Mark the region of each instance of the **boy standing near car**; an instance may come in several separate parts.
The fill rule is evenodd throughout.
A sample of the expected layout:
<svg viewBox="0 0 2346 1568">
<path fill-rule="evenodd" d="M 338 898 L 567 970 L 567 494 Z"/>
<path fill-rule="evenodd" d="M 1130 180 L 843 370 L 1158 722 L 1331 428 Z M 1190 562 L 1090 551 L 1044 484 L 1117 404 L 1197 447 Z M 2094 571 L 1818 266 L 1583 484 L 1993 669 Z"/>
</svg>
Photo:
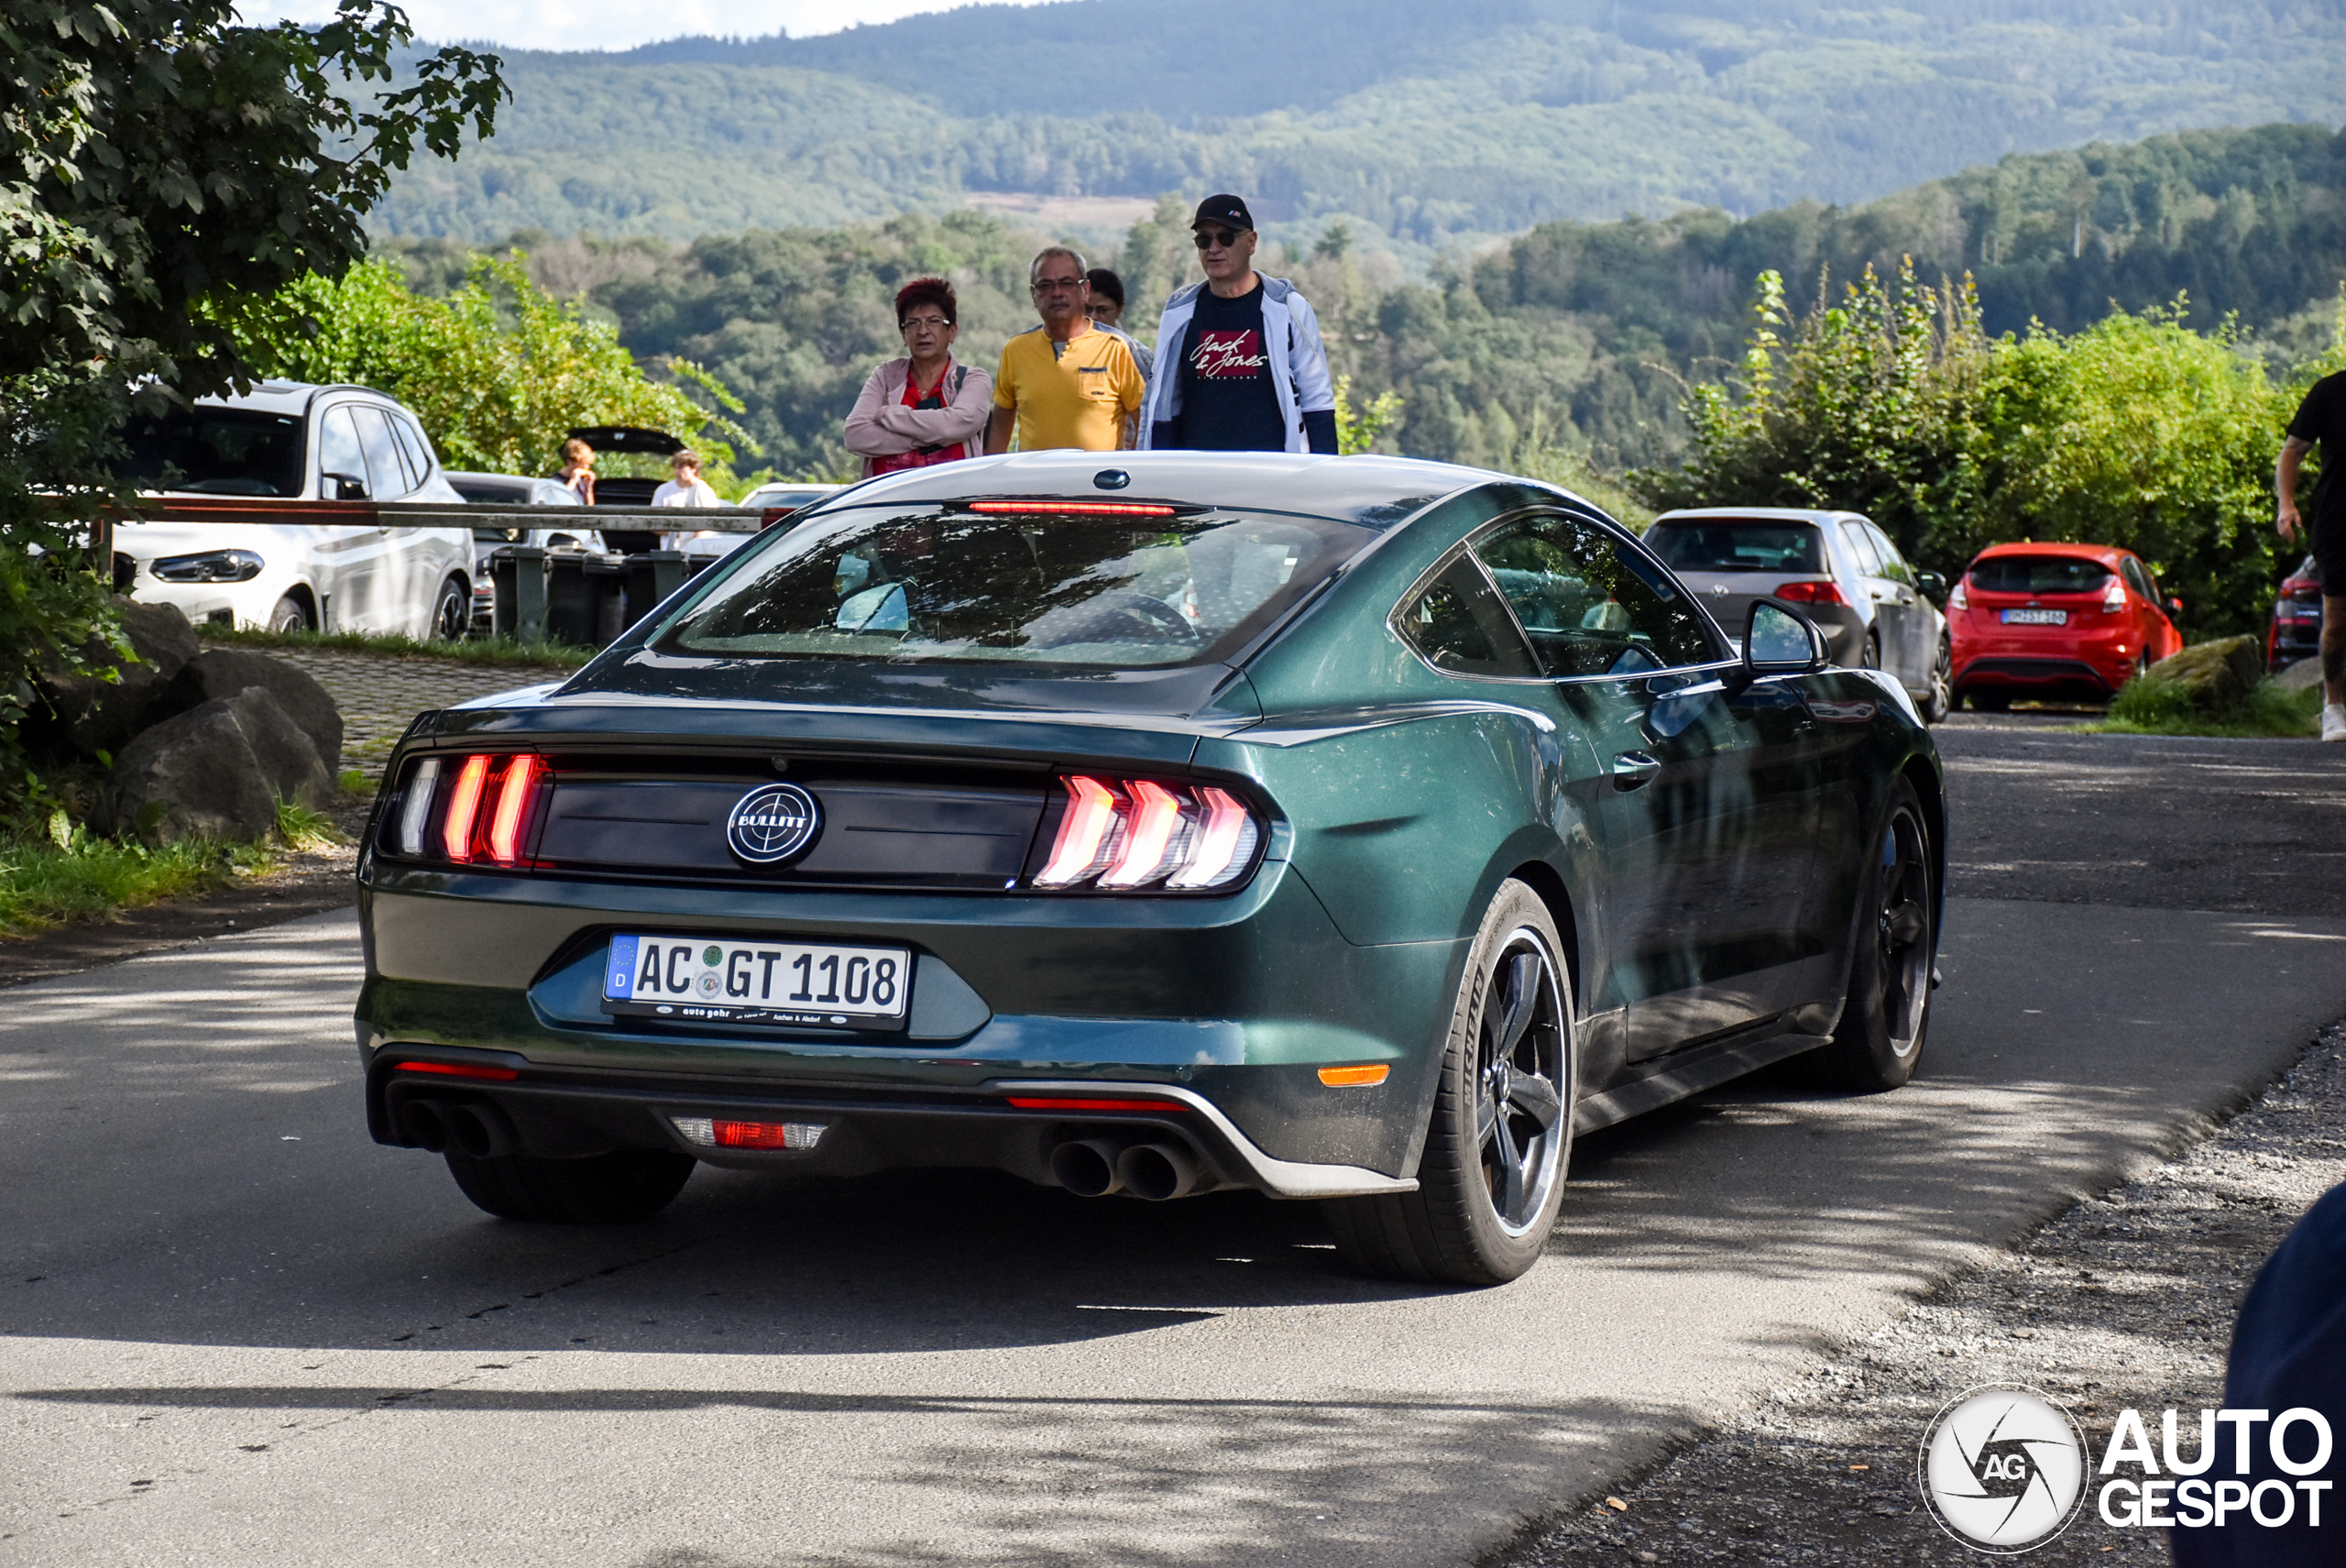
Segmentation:
<svg viewBox="0 0 2346 1568">
<path fill-rule="evenodd" d="M 1199 450 L 1313 452 L 1332 455 L 1338 451 L 1333 387 L 1315 311 L 1288 280 L 1260 276 L 1252 267 L 1258 238 L 1246 203 L 1233 194 L 1208 197 L 1197 209 L 1191 226 L 1206 280 L 1178 291 L 1167 304 L 1157 339 L 1157 363 L 1143 431 L 1145 446 Z"/>
<path fill-rule="evenodd" d="M 2323 378 L 2308 390 L 2290 425 L 2276 466 L 2277 529 L 2284 541 L 2297 538 L 2301 521 L 2296 498 L 2303 458 L 2318 444 L 2321 452 L 2321 470 L 2314 489 L 2308 547 L 2323 578 L 2323 615 L 2319 649 L 2324 691 L 2320 740 L 2346 743 L 2346 371 Z"/>
<path fill-rule="evenodd" d="M 1001 353 L 985 449 L 989 455 L 1009 451 L 1014 433 L 1021 452 L 1061 448 L 1108 451 L 1132 447 L 1145 393 L 1144 378 L 1120 336 L 1096 327 L 1088 314 L 1089 285 L 1083 258 L 1068 247 L 1053 247 L 1039 252 L 1030 266 L 1030 288 L 1042 324 L 1013 337 Z"/>
</svg>

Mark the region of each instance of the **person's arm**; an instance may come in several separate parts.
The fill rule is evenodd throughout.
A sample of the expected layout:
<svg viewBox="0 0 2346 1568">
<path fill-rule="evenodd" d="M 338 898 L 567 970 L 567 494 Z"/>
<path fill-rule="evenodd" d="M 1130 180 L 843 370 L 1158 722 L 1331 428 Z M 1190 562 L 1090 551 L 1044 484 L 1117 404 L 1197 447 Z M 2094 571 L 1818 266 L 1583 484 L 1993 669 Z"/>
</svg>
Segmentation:
<svg viewBox="0 0 2346 1568">
<path fill-rule="evenodd" d="M 591 507 L 596 504 L 595 492 L 595 475 L 591 469 L 583 471 L 580 476 L 582 495 L 585 505 Z"/>
<path fill-rule="evenodd" d="M 1295 336 L 1290 349 L 1290 378 L 1310 452 L 1334 455 L 1339 450 L 1333 388 L 1327 355 L 1314 309 L 1304 296 L 1295 291 L 1287 300 Z"/>
<path fill-rule="evenodd" d="M 2294 540 L 2299 532 L 2301 521 L 2297 498 L 2304 455 L 2311 450 L 2311 444 L 2292 433 L 2285 442 L 2276 465 L 2275 478 L 2277 499 L 2276 529 L 2283 540 Z"/>
<path fill-rule="evenodd" d="M 845 422 L 844 436 L 848 451 L 860 456 L 893 455 L 912 450 L 915 444 L 889 428 L 885 422 L 887 401 L 884 396 L 885 365 L 872 370 Z"/>
<path fill-rule="evenodd" d="M 882 409 L 876 419 L 881 426 L 911 444 L 902 450 L 961 444 L 976 436 L 987 427 L 992 401 L 992 379 L 982 371 L 970 367 L 958 395 L 945 407 L 938 409 L 915 409 L 898 404 Z"/>
<path fill-rule="evenodd" d="M 998 455 L 1007 452 L 1015 428 L 1015 413 L 1014 409 L 997 406 L 992 411 L 985 444 L 985 455 Z"/>
</svg>

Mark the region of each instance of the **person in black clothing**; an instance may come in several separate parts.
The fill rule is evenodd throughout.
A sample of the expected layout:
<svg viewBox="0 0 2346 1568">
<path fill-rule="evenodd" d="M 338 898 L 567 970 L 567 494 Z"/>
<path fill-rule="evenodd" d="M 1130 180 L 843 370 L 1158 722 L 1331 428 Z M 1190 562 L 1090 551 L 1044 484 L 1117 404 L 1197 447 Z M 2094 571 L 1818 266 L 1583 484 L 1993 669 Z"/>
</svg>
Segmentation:
<svg viewBox="0 0 2346 1568">
<path fill-rule="evenodd" d="M 1257 237 L 1248 208 L 1236 196 L 1216 195 L 1201 203 L 1192 225 L 1206 282 L 1179 291 L 1168 302 L 1157 340 L 1157 358 L 1143 422 L 1145 445 L 1161 449 L 1335 453 L 1338 449 L 1333 388 L 1315 313 L 1301 293 L 1284 279 L 1265 278 L 1252 268 Z"/>
<path fill-rule="evenodd" d="M 2309 389 L 2291 424 L 2276 466 L 2277 529 L 2284 540 L 2295 540 L 2302 526 L 2297 498 L 2303 457 L 2319 444 L 2322 468 L 2313 492 L 2309 547 L 2324 585 L 2320 656 L 2325 691 L 2320 739 L 2325 741 L 2346 742 L 2346 372 L 2324 377 Z"/>
</svg>

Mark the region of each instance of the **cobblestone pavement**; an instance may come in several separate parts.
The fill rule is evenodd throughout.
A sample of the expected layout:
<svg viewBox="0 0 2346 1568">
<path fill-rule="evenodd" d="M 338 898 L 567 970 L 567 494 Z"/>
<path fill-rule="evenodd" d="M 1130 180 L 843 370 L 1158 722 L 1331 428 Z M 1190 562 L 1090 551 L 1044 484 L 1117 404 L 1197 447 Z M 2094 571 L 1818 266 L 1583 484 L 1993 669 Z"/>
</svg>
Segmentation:
<svg viewBox="0 0 2346 1568">
<path fill-rule="evenodd" d="M 479 665 L 460 661 L 300 649 L 269 649 L 270 655 L 302 668 L 323 686 L 340 709 L 345 729 L 343 765 L 378 776 L 394 745 L 417 713 L 565 677 L 566 670 L 513 665 Z"/>
<path fill-rule="evenodd" d="M 1984 1384 L 2020 1384 L 2041 1389 L 2070 1409 L 2098 1456 L 2121 1409 L 2142 1410 L 2154 1433 L 2167 1408 L 2190 1412 L 2220 1405 L 2225 1357 L 2239 1301 L 2264 1259 L 2306 1208 L 2346 1175 L 2346 1026 L 2331 1027 L 2287 1076 L 2217 1135 L 2114 1190 L 2080 1204 L 1986 1268 L 1944 1288 L 1794 1384 L 1781 1388 L 1725 1431 L 1545 1522 L 1485 1568 L 1553 1568 L 1587 1563 L 1963 1564 L 1983 1560 L 1942 1532 L 1921 1506 L 1915 1479 L 1918 1442 L 1936 1409 L 1960 1391 Z M 2166 1564 L 2168 1530 L 2107 1525 L 2089 1493 L 2075 1525 L 2026 1560 L 2033 1564 Z"/>
</svg>

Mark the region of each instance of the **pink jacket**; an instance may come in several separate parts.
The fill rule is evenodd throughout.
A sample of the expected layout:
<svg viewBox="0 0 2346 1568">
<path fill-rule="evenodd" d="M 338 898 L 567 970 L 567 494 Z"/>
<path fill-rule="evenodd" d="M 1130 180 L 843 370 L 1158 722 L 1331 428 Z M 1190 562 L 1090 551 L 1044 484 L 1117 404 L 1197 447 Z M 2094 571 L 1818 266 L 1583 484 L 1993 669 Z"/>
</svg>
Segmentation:
<svg viewBox="0 0 2346 1568">
<path fill-rule="evenodd" d="M 943 383 L 946 408 L 920 411 L 902 405 L 911 361 L 906 356 L 881 363 L 867 380 L 844 426 L 848 450 L 865 459 L 862 471 L 868 477 L 873 471 L 872 459 L 938 445 L 959 446 L 954 457 L 981 456 L 992 404 L 992 381 L 987 372 L 949 359 Z"/>
</svg>

